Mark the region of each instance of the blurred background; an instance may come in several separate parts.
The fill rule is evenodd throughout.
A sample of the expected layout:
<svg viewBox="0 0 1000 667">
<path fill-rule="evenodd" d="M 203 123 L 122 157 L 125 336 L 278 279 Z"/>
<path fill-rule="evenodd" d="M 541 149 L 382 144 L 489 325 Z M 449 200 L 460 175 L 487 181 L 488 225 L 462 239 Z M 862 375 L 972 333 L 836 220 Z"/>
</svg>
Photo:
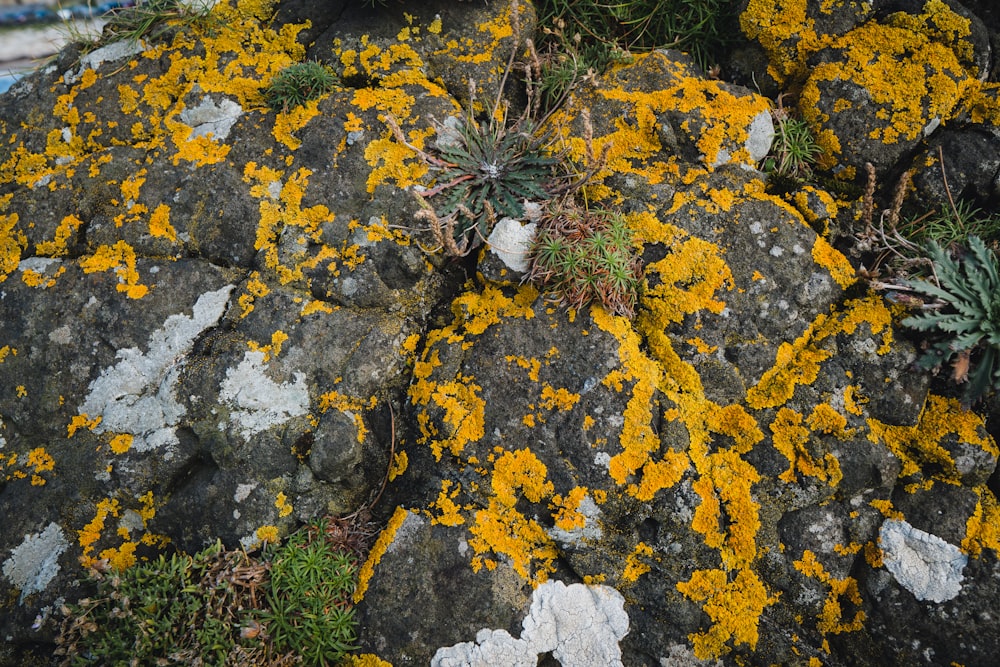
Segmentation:
<svg viewBox="0 0 1000 667">
<path fill-rule="evenodd" d="M 14 0 L 0 0 L 0 93 L 6 91 L 21 75 L 44 63 L 46 59 L 59 51 L 72 35 L 91 32 L 99 32 L 105 21 L 103 17 L 119 8 L 134 4 L 134 0 L 110 0 L 103 2 L 95 1 L 71 4 L 72 0 L 38 0 L 28 3 L 19 3 Z"/>
</svg>

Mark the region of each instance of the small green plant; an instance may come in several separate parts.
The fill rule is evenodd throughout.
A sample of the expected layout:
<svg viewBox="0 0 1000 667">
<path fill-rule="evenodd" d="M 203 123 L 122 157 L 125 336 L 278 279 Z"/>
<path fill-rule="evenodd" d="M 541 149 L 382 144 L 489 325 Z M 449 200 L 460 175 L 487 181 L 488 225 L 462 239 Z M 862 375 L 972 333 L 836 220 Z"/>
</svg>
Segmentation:
<svg viewBox="0 0 1000 667">
<path fill-rule="evenodd" d="M 976 401 L 988 391 L 1000 389 L 1000 270 L 996 255 L 978 236 L 969 236 L 967 250 L 960 259 L 954 258 L 933 240 L 926 245 L 927 256 L 932 262 L 934 280 L 910 279 L 901 281 L 905 288 L 932 300 L 919 314 L 905 318 L 902 322 L 905 326 L 931 334 L 933 338 L 919 363 L 923 368 L 936 369 L 953 360 L 953 378 L 958 382 L 968 381 L 965 396 L 970 403 Z"/>
<path fill-rule="evenodd" d="M 542 0 L 538 5 L 539 23 L 544 26 L 555 26 L 558 20 L 562 20 L 570 34 L 580 33 L 584 41 L 601 43 L 615 49 L 629 51 L 644 51 L 662 48 L 672 48 L 687 52 L 704 69 L 709 70 L 720 61 L 722 52 L 739 31 L 737 21 L 738 3 L 727 0 L 619 0 L 615 2 L 603 2 L 599 0 Z"/>
<path fill-rule="evenodd" d="M 553 204 L 540 222 L 530 253 L 530 268 L 526 278 L 576 310 L 596 300 L 613 314 L 633 317 L 642 285 L 642 264 L 628 224 L 620 214 L 603 210 L 585 210 L 566 198 Z"/>
<path fill-rule="evenodd" d="M 357 557 L 365 550 L 365 536 L 357 513 L 345 518 L 328 517 L 302 528 L 281 545 L 266 545 L 263 553 L 254 558 L 241 549 L 228 551 L 218 542 L 191 556 L 179 552 L 117 571 L 99 563 L 90 573 L 86 584 L 95 589 L 95 595 L 64 606 L 56 654 L 64 657 L 63 666 L 190 665 L 255 665 L 277 667 L 294 664 L 335 665 L 351 647 L 357 633 L 351 600 L 357 573 Z"/>
<path fill-rule="evenodd" d="M 514 0 L 511 11 L 514 48 L 511 52 L 493 100 L 481 118 L 474 114 L 477 107 L 475 82 L 470 81 L 468 106 L 457 120 L 457 126 L 437 125 L 438 139 L 428 152 L 408 142 L 395 118 L 387 116 L 386 121 L 397 141 L 415 153 L 429 168 L 433 181 L 416 195 L 421 208 L 414 217 L 425 222 L 438 247 L 448 255 L 458 257 L 466 255 L 485 241 L 498 221 L 504 217 L 519 219 L 526 216 L 525 203 L 542 204 L 556 196 L 576 191 L 603 166 L 610 145 L 604 147 L 598 156 L 588 135 L 586 142 L 588 165 L 574 165 L 565 160 L 565 151 L 557 150 L 557 130 L 547 123 L 557 108 L 544 108 L 541 86 L 542 61 L 530 40 L 520 40 L 519 3 Z M 515 118 L 509 113 L 510 103 L 503 97 L 510 74 L 523 69 L 527 104 Z M 522 43 L 527 45 L 531 63 L 516 63 L 516 56 Z M 590 127 L 589 113 L 585 110 L 580 113 L 586 126 Z M 575 70 L 566 76 L 576 76 Z"/>
<path fill-rule="evenodd" d="M 134 6 L 119 9 L 114 11 L 100 34 L 92 35 L 71 29 L 71 35 L 84 52 L 107 44 L 122 41 L 137 42 L 142 39 L 154 39 L 174 25 L 182 27 L 207 26 L 211 24 L 211 2 L 196 3 L 182 2 L 178 0 L 140 0 Z"/>
<path fill-rule="evenodd" d="M 779 97 L 777 106 L 772 112 L 775 129 L 775 133 L 769 154 L 765 159 L 761 169 L 767 173 L 786 179 L 797 180 L 808 179 L 812 174 L 812 168 L 822 152 L 806 122 L 793 116 L 783 106 Z"/>
<path fill-rule="evenodd" d="M 460 123 L 454 141 L 439 148 L 439 171 L 436 179 L 438 184 L 427 193 L 438 216 L 444 220 L 454 220 L 455 229 L 453 234 L 460 248 L 473 248 L 486 238 L 496 220 L 504 217 L 521 218 L 525 214 L 523 200 L 544 201 L 550 197 L 547 188 L 553 177 L 553 169 L 559 160 L 543 151 L 546 140 L 536 133 L 529 119 L 521 119 L 509 127 L 505 120 L 492 117 L 478 123 L 469 112 Z"/>
<path fill-rule="evenodd" d="M 265 98 L 270 108 L 278 112 L 285 112 L 292 108 L 300 106 L 333 90 L 339 83 L 338 78 L 330 68 L 318 62 L 308 61 L 287 66 L 275 76 L 265 91 Z"/>
<path fill-rule="evenodd" d="M 327 521 L 321 521 L 290 536 L 284 544 L 269 550 L 271 584 L 267 600 L 269 609 L 260 615 L 271 640 L 279 650 L 297 653 L 307 665 L 333 665 L 352 649 L 356 636 L 356 623 L 351 598 L 354 590 L 357 572 L 355 555 L 334 545 L 327 537 Z"/>
<path fill-rule="evenodd" d="M 615 44 L 596 40 L 584 40 L 580 32 L 576 32 L 571 36 L 566 33 L 566 23 L 557 18 L 553 27 L 544 27 L 542 41 L 544 48 L 540 53 L 533 51 L 534 71 L 530 80 L 525 83 L 536 88 L 541 109 L 548 111 L 559 107 L 573 88 L 581 81 L 592 74 L 605 71 L 611 63 L 627 61 L 629 56 Z"/>
<path fill-rule="evenodd" d="M 953 203 L 943 204 L 939 210 L 908 218 L 900 224 L 900 233 L 915 244 L 935 243 L 945 248 L 958 244 L 963 244 L 972 236 L 977 236 L 983 239 L 995 239 L 1000 237 L 1000 215 L 994 214 L 988 215 L 968 200 L 959 200 Z"/>
<path fill-rule="evenodd" d="M 245 663 L 265 664 L 267 651 L 258 639 L 240 636 L 250 597 L 250 587 L 261 584 L 265 576 L 264 568 L 250 561 L 244 552 L 227 552 L 219 542 L 193 555 L 174 554 L 136 565 L 121 572 L 93 570 L 90 582 L 96 586 L 96 595 L 64 608 L 65 620 L 59 637 L 57 655 L 65 656 L 64 665 L 192 664 L 197 662 L 214 665 Z"/>
</svg>

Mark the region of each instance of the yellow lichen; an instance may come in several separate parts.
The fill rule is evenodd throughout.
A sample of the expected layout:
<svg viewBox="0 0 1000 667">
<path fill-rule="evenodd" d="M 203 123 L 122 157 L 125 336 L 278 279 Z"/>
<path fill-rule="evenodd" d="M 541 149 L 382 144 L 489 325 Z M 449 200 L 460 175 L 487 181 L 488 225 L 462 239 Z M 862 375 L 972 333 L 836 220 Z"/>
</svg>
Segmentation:
<svg viewBox="0 0 1000 667">
<path fill-rule="evenodd" d="M 256 530 L 256 536 L 259 541 L 271 544 L 277 543 L 279 539 L 279 532 L 276 526 L 272 525 L 263 525 Z"/>
<path fill-rule="evenodd" d="M 730 651 L 729 644 L 735 645 L 744 644 L 754 650 L 758 640 L 759 619 L 764 609 L 777 601 L 778 595 L 769 595 L 765 586 L 756 573 L 749 569 L 739 569 L 734 577 L 724 570 L 696 570 L 687 582 L 678 582 L 677 589 L 685 596 L 695 601 L 704 603 L 702 607 L 714 624 L 706 631 L 689 635 L 696 658 L 703 660 L 712 660 Z"/>
<path fill-rule="evenodd" d="M 275 503 L 274 504 L 278 511 L 278 517 L 284 517 L 289 515 L 293 512 L 293 507 L 283 492 L 279 492 L 276 497 Z"/>
<path fill-rule="evenodd" d="M 975 490 L 979 497 L 975 510 L 967 522 L 966 535 L 961 544 L 963 550 L 973 556 L 979 556 L 984 548 L 992 549 L 995 553 L 1000 553 L 1000 504 L 991 490 L 983 485 L 975 488 Z"/>
<path fill-rule="evenodd" d="M 844 290 L 856 281 L 855 269 L 844 256 L 821 237 L 817 236 L 813 245 L 812 254 L 813 260 L 828 271 L 835 282 Z"/>
<path fill-rule="evenodd" d="M 149 290 L 148 286 L 141 284 L 136 265 L 137 258 L 134 249 L 124 241 L 117 241 L 113 246 L 102 245 L 92 254 L 79 260 L 80 265 L 85 273 L 113 271 L 118 279 L 117 290 L 126 294 L 129 298 L 136 299 L 142 298 Z"/>
<path fill-rule="evenodd" d="M 375 568 L 378 564 L 395 537 L 396 533 L 409 513 L 405 508 L 397 507 L 387 524 L 373 544 L 366 560 L 359 570 L 357 582 L 353 596 L 353 600 L 355 604 L 359 603 L 363 598 Z"/>
<path fill-rule="evenodd" d="M 465 523 L 465 520 L 461 513 L 461 507 L 454 502 L 461 490 L 461 485 L 455 483 L 452 489 L 453 483 L 449 480 L 441 480 L 441 490 L 436 500 L 430 503 L 430 507 L 438 511 L 432 515 L 432 524 L 439 524 L 447 526 L 456 526 Z"/>
<path fill-rule="evenodd" d="M 626 564 L 620 580 L 625 584 L 631 584 L 637 581 L 640 576 L 647 573 L 651 570 L 651 566 L 642 560 L 652 558 L 654 552 L 652 547 L 640 541 L 636 545 L 632 552 L 626 559 Z"/>
<path fill-rule="evenodd" d="M 913 426 L 903 426 L 887 425 L 872 418 L 868 419 L 870 441 L 886 445 L 902 463 L 901 478 L 920 474 L 928 481 L 937 480 L 947 483 L 960 483 L 961 475 L 951 454 L 941 444 L 946 437 L 955 436 L 959 442 L 978 447 L 994 457 L 1000 455 L 997 446 L 984 430 L 982 418 L 974 413 L 963 408 L 957 400 L 930 394 L 924 405 L 917 424 Z"/>
<path fill-rule="evenodd" d="M 118 434 L 110 440 L 109 445 L 112 451 L 116 454 L 125 454 L 132 446 L 134 437 L 130 434 Z"/>
</svg>

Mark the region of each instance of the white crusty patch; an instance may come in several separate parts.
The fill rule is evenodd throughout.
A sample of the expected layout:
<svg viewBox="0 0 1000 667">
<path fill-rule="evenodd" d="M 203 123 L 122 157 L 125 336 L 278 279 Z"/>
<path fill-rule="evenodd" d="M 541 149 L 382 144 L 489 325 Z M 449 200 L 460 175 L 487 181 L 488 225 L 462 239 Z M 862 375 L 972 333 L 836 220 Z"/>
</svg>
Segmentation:
<svg viewBox="0 0 1000 667">
<path fill-rule="evenodd" d="M 118 40 L 83 55 L 79 59 L 79 67 L 75 72 L 67 71 L 63 76 L 65 85 L 72 85 L 78 81 L 84 72 L 88 69 L 98 70 L 103 63 L 117 61 L 143 52 L 146 47 L 146 42 L 142 40 Z"/>
<path fill-rule="evenodd" d="M 235 408 L 230 414 L 230 420 L 240 431 L 243 437 L 250 437 L 273 426 L 281 424 L 294 417 L 306 414 L 309 407 L 309 397 L 304 374 L 300 372 L 294 373 L 294 383 L 285 382 L 279 385 L 265 374 L 264 353 L 259 351 L 247 351 L 237 368 L 227 368 L 226 377 L 221 386 L 220 399 Z"/>
<path fill-rule="evenodd" d="M 179 114 L 179 120 L 193 129 L 189 139 L 210 135 L 213 140 L 222 140 L 227 138 L 232 127 L 243 114 L 243 109 L 239 104 L 227 98 L 223 98 L 217 106 L 212 98 L 205 96 L 197 106 L 186 108 Z"/>
<path fill-rule="evenodd" d="M 86 399 L 78 408 L 78 413 L 93 418 L 100 417 L 101 421 L 93 430 L 97 433 L 109 432 L 133 434 L 132 450 L 140 452 L 178 443 L 175 426 L 187 410 L 176 399 L 174 392 L 184 358 L 191 350 L 197 337 L 205 330 L 216 325 L 224 313 L 233 285 L 228 285 L 216 291 L 202 294 L 194 305 L 192 315 L 176 314 L 168 317 L 162 327 L 150 335 L 145 353 L 137 347 L 116 351 L 118 363 L 102 371 L 99 377 L 92 381 Z"/>
<path fill-rule="evenodd" d="M 487 240 L 489 248 L 510 270 L 522 273 L 527 272 L 529 267 L 528 256 L 537 225 L 533 223 L 525 224 L 510 218 L 503 218 L 496 224 Z"/>
<path fill-rule="evenodd" d="M 431 667 L 535 667 L 540 654 L 549 653 L 565 667 L 622 667 L 619 641 L 628 633 L 629 619 L 624 610 L 624 598 L 613 588 L 601 585 L 591 586 L 550 581 L 535 589 L 527 617 L 523 620 L 521 637 L 517 640 L 504 630 L 480 630 L 474 642 L 464 642 L 437 651 L 431 661 Z"/>
<path fill-rule="evenodd" d="M 13 586 L 20 590 L 19 605 L 27 595 L 43 591 L 59 572 L 58 558 L 69 546 L 61 527 L 55 523 L 51 523 L 40 533 L 27 535 L 19 546 L 13 549 L 9 558 L 3 563 L 2 572 Z"/>
<path fill-rule="evenodd" d="M 900 585 L 907 589 L 919 600 L 927 600 L 938 603 L 953 599 L 961 592 L 962 572 L 969 558 L 959 548 L 934 535 L 915 528 L 905 521 L 889 519 L 883 522 L 880 532 L 880 543 L 884 564 Z"/>
</svg>

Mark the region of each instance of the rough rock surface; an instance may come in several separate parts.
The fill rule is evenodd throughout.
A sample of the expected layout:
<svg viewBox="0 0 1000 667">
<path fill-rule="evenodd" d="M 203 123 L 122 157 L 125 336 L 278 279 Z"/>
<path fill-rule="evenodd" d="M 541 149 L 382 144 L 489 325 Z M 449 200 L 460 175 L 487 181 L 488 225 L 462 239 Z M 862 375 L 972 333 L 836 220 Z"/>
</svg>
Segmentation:
<svg viewBox="0 0 1000 667">
<path fill-rule="evenodd" d="M 911 368 L 916 352 L 894 326 L 901 312 L 867 289 L 830 235 L 857 225 L 858 204 L 810 186 L 783 198 L 769 193 L 758 166 L 773 133 L 767 100 L 749 88 L 706 78 L 682 54 L 660 50 L 586 81 L 552 120 L 568 157 L 580 164 L 605 151 L 606 162 L 587 188 L 590 201 L 624 212 L 642 250 L 647 283 L 634 322 L 593 308 L 568 310 L 519 280 L 524 266 L 503 247 L 460 262 L 440 260 L 414 212 L 427 167 L 387 128 L 389 114 L 418 148 L 468 101 L 470 79 L 486 100 L 498 88 L 511 50 L 536 27 L 529 7 L 514 22 L 509 4 L 433 2 L 380 8 L 289 0 L 274 7 L 247 1 L 218 5 L 213 30 L 179 29 L 146 44 L 106 47 L 83 57 L 71 50 L 0 98 L 0 635 L 16 646 L 52 641 L 58 602 L 74 598 L 82 567 L 100 559 L 120 568 L 165 549 L 195 550 L 216 539 L 250 548 L 320 514 L 352 512 L 375 496 L 387 471 L 391 480 L 373 511 L 386 524 L 361 571 L 356 597 L 362 650 L 397 665 L 564 664 L 990 665 L 1000 651 L 997 450 L 983 417 L 929 390 L 929 378 Z M 749 0 L 742 27 L 770 59 L 773 80 L 799 84 L 832 168 L 875 163 L 882 175 L 918 165 L 917 189 L 939 197 L 930 159 L 941 145 L 952 182 L 985 201 L 996 196 L 997 93 L 987 25 L 956 3 L 816 3 Z M 316 102 L 278 114 L 265 107 L 261 90 L 280 68 L 307 57 L 333 65 L 343 84 Z M 869 65 L 882 60 L 927 81 L 906 107 L 875 94 Z M 887 33 L 928 47 L 899 53 Z M 859 42 L 872 48 L 874 61 L 853 64 Z M 499 236 L 505 244 L 524 230 L 509 220 Z"/>
</svg>

